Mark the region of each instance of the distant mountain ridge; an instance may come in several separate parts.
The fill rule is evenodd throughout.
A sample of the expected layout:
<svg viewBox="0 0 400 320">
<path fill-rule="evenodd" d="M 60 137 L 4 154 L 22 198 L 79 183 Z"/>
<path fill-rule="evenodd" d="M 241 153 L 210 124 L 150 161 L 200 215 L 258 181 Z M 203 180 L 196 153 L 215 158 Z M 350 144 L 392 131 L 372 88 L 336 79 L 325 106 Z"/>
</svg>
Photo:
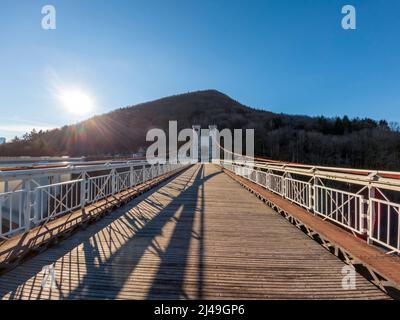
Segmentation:
<svg viewBox="0 0 400 320">
<path fill-rule="evenodd" d="M 209 124 L 215 124 L 220 128 L 255 128 L 256 154 L 280 160 L 329 165 L 383 169 L 400 169 L 400 133 L 389 126 L 386 121 L 376 121 L 369 119 L 330 118 L 320 117 L 294 116 L 269 112 L 248 107 L 216 90 L 206 90 L 176 95 L 115 110 L 109 113 L 93 117 L 80 123 L 44 132 L 32 132 L 10 143 L 0 146 L 0 156 L 50 156 L 67 155 L 72 156 L 129 155 L 141 148 L 146 147 L 145 136 L 149 129 L 157 127 L 168 131 L 168 120 L 178 120 L 178 129 L 191 127 L 195 123 L 207 128 Z"/>
</svg>

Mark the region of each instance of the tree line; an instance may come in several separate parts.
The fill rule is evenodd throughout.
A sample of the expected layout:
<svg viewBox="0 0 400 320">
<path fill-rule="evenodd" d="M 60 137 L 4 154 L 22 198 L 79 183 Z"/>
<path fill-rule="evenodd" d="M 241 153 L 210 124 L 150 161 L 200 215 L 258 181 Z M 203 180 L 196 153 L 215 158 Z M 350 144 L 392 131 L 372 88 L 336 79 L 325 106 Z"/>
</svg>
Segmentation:
<svg viewBox="0 0 400 320">
<path fill-rule="evenodd" d="M 161 128 L 168 132 L 168 120 L 178 120 L 178 130 L 198 124 L 206 128 L 211 124 L 217 125 L 218 129 L 229 128 L 255 129 L 255 151 L 257 155 L 274 159 L 301 163 L 359 168 L 400 170 L 400 127 L 398 123 L 366 118 L 357 118 L 351 119 L 347 116 L 332 118 L 322 116 L 316 117 L 280 114 L 248 107 L 215 90 L 207 90 L 173 96 L 142 104 L 118 109 L 112 112 L 94 117 L 80 123 L 48 131 L 32 131 L 0 147 L 0 156 L 59 156 L 63 155 L 76 156 L 129 156 L 148 145 L 145 141 L 146 132 L 152 128 Z"/>
</svg>

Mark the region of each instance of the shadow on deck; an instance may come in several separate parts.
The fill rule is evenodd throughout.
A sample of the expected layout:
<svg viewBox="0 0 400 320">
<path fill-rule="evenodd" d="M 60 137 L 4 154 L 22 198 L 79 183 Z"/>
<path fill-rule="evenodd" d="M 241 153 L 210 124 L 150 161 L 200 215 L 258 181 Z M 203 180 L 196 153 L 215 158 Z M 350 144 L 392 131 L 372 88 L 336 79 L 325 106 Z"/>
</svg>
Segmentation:
<svg viewBox="0 0 400 320">
<path fill-rule="evenodd" d="M 86 230 L 50 249 L 19 267 L 18 277 L 11 271 L 0 279 L 0 297 L 33 299 L 44 298 L 76 299 L 85 298 L 116 299 L 123 287 L 128 286 L 128 280 L 146 253 L 150 251 L 160 259 L 153 272 L 154 276 L 144 298 L 153 299 L 161 298 L 176 299 L 188 298 L 183 289 L 183 281 L 186 270 L 190 244 L 193 238 L 199 241 L 198 249 L 197 298 L 202 299 L 203 275 L 203 251 L 204 215 L 203 204 L 197 204 L 198 199 L 204 200 L 204 191 L 203 184 L 214 176 L 223 173 L 219 171 L 204 178 L 204 166 L 198 166 L 185 172 L 173 180 L 166 182 L 113 213 L 108 217 L 91 226 Z M 57 285 L 61 290 L 43 289 L 40 284 L 43 276 L 40 270 L 51 261 L 56 262 Z M 157 237 L 163 234 L 163 229 L 167 223 L 172 221 L 176 224 L 164 251 L 158 242 Z M 200 224 L 199 233 L 193 232 L 194 216 L 199 216 Z M 172 200 L 165 206 L 155 199 L 161 196 Z M 77 250 L 83 253 L 72 256 Z M 136 209 L 135 215 L 130 211 Z M 140 201 L 142 206 L 136 206 Z M 180 211 L 178 218 L 175 214 Z M 146 212 L 141 212 L 144 207 Z M 83 256 L 84 260 L 79 259 Z"/>
</svg>

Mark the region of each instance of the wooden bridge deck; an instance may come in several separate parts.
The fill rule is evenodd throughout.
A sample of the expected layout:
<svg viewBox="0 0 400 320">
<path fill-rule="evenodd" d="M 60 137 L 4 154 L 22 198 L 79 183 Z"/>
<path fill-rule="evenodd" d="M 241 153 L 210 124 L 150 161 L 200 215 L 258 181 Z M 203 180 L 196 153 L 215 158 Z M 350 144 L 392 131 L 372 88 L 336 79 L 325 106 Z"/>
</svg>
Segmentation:
<svg viewBox="0 0 400 320">
<path fill-rule="evenodd" d="M 346 290 L 342 289 L 343 263 L 240 186 L 214 165 L 196 165 L 181 173 L 174 179 L 165 182 L 94 224 L 36 256 L 0 277 L 0 298 L 9 299 L 238 299 L 388 299 L 386 295 L 362 277 L 356 275 L 356 289 Z M 57 289 L 42 288 L 43 267 L 53 263 L 56 271 Z"/>
</svg>

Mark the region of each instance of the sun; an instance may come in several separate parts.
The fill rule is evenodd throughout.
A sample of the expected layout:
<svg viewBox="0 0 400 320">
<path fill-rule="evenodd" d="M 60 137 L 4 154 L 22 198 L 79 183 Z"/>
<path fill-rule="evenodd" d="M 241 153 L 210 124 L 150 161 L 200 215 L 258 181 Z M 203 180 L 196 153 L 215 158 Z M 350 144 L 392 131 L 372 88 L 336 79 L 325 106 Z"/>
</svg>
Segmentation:
<svg viewBox="0 0 400 320">
<path fill-rule="evenodd" d="M 92 98 L 87 94 L 82 91 L 78 90 L 68 90 L 63 92 L 58 96 L 65 109 L 70 113 L 79 116 L 86 115 L 90 113 L 94 108 L 94 104 Z"/>
</svg>

